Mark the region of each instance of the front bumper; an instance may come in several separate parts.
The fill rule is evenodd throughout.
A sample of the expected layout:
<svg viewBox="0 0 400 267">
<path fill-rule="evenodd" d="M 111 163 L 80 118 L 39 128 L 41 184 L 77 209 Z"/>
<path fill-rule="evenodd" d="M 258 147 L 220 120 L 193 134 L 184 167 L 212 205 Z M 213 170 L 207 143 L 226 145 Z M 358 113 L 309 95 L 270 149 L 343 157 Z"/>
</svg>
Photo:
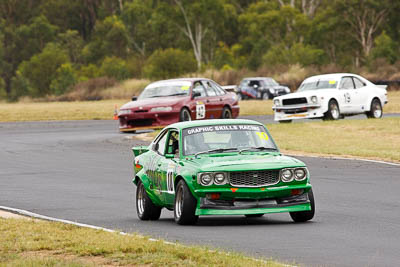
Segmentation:
<svg viewBox="0 0 400 267">
<path fill-rule="evenodd" d="M 308 104 L 304 105 L 298 105 L 282 106 L 276 107 L 278 106 L 273 106 L 272 109 L 273 109 L 275 114 L 274 119 L 276 121 L 291 120 L 296 119 L 315 118 L 319 118 L 324 116 L 325 110 L 323 110 L 321 105 L 319 104 Z"/>
<path fill-rule="evenodd" d="M 310 184 L 305 185 L 259 188 L 238 188 L 235 190 L 229 189 L 214 191 L 216 190 L 211 190 L 207 193 L 221 193 L 221 198 L 217 200 L 213 200 L 206 197 L 207 191 L 201 190 L 195 190 L 196 194 L 200 195 L 196 210 L 196 215 L 235 215 L 258 214 L 305 211 L 312 209 L 308 197 L 308 192 L 311 188 Z M 300 189 L 304 191 L 299 195 L 291 195 L 293 189 Z"/>
<path fill-rule="evenodd" d="M 169 111 L 171 112 L 134 112 L 130 114 L 118 116 L 120 125 L 119 128 L 121 132 L 126 132 L 145 129 L 155 129 L 162 128 L 170 124 L 175 123 L 179 121 L 179 112 Z"/>
</svg>

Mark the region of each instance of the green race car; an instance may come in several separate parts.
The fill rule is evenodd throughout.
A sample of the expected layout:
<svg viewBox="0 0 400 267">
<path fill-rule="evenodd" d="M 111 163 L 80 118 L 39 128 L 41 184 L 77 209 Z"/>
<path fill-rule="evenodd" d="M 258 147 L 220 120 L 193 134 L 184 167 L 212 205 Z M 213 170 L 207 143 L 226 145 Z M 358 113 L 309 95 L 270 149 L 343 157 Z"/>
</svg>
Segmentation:
<svg viewBox="0 0 400 267">
<path fill-rule="evenodd" d="M 200 215 L 244 215 L 248 217 L 260 217 L 264 214 L 269 213 L 289 212 L 292 219 L 296 222 L 304 222 L 313 218 L 315 210 L 314 200 L 309 172 L 304 163 L 294 158 L 282 155 L 265 126 L 255 121 L 226 119 L 227 120 L 206 120 L 182 122 L 173 124 L 163 129 L 148 147 L 133 147 L 135 176 L 133 180 L 137 187 L 136 198 L 136 206 L 138 217 L 142 220 L 155 220 L 159 219 L 162 207 L 173 211 L 175 220 L 178 224 L 195 224 Z"/>
</svg>

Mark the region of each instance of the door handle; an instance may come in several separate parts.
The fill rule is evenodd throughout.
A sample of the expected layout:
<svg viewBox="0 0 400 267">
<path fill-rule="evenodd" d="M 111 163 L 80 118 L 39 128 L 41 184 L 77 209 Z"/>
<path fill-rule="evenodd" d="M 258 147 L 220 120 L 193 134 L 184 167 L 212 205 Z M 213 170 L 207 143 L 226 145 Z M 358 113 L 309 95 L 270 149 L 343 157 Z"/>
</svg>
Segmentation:
<svg viewBox="0 0 400 267">
<path fill-rule="evenodd" d="M 157 164 L 159 168 L 162 164 L 160 163 L 159 163 Z"/>
<path fill-rule="evenodd" d="M 223 99 L 221 98 L 218 100 L 223 101 Z"/>
<path fill-rule="evenodd" d="M 207 99 L 207 101 L 205 102 L 209 103 L 211 101 Z"/>
</svg>

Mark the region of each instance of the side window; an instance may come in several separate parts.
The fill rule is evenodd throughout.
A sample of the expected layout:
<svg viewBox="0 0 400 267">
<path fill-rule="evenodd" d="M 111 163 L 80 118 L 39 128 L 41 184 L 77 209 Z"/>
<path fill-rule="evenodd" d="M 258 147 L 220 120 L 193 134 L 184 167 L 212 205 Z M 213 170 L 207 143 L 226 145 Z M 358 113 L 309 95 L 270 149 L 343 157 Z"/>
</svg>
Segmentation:
<svg viewBox="0 0 400 267">
<path fill-rule="evenodd" d="M 179 134 L 177 131 L 173 130 L 170 133 L 169 138 L 167 144 L 167 154 L 173 154 L 176 156 L 180 155 L 179 154 Z"/>
<path fill-rule="evenodd" d="M 216 96 L 217 94 L 215 90 L 213 89 L 208 81 L 203 82 L 205 85 L 206 91 L 208 96 Z"/>
<path fill-rule="evenodd" d="M 166 140 L 168 135 L 166 133 L 168 132 L 166 131 L 160 139 L 156 142 L 155 151 L 157 151 L 159 154 L 164 155 L 165 149 Z"/>
<path fill-rule="evenodd" d="M 202 84 L 200 84 L 202 83 L 198 81 L 194 83 L 193 90 L 193 96 L 196 93 L 200 94 L 200 95 L 196 97 L 205 97 L 206 95 L 205 89 L 204 88 Z"/>
<path fill-rule="evenodd" d="M 354 82 L 355 86 L 356 89 L 361 88 L 365 86 L 363 82 L 359 79 L 355 77 L 353 77 Z"/>
<path fill-rule="evenodd" d="M 213 82 L 209 82 L 209 83 L 214 89 L 217 93 L 217 95 L 223 95 L 227 93 L 215 83 Z"/>
<path fill-rule="evenodd" d="M 354 89 L 354 86 L 353 81 L 351 77 L 343 77 L 341 82 L 340 89 Z"/>
</svg>

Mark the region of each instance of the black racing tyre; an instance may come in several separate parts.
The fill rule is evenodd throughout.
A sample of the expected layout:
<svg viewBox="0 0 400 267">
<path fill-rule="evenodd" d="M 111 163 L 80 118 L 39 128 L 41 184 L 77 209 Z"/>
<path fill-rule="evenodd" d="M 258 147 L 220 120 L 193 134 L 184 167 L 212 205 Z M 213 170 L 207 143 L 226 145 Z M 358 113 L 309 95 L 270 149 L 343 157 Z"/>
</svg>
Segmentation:
<svg viewBox="0 0 400 267">
<path fill-rule="evenodd" d="M 232 113 L 230 109 L 230 108 L 225 106 L 222 111 L 222 113 L 221 118 L 224 119 L 231 119 L 232 117 Z"/>
<path fill-rule="evenodd" d="M 195 198 L 191 193 L 184 180 L 180 180 L 177 185 L 175 194 L 174 215 L 175 222 L 180 225 L 192 225 L 197 222 L 198 218 L 195 214 L 197 202 Z"/>
<path fill-rule="evenodd" d="M 273 98 L 268 92 L 264 92 L 262 96 L 262 99 L 265 100 L 272 99 Z"/>
<path fill-rule="evenodd" d="M 137 214 L 140 220 L 158 220 L 160 217 L 162 208 L 158 206 L 154 205 L 154 204 L 148 196 L 143 184 L 140 180 L 137 185 L 136 198 L 136 206 Z"/>
<path fill-rule="evenodd" d="M 381 102 L 376 98 L 374 98 L 371 103 L 370 111 L 366 113 L 368 118 L 381 118 L 383 114 Z"/>
<path fill-rule="evenodd" d="M 291 120 L 280 120 L 279 123 L 282 123 L 284 124 L 287 123 L 285 124 L 290 123 L 293 121 Z"/>
<path fill-rule="evenodd" d="M 328 106 L 328 110 L 324 115 L 324 120 L 338 120 L 340 117 L 341 116 L 339 107 L 337 101 L 333 99 L 332 98 L 329 102 Z"/>
<path fill-rule="evenodd" d="M 182 108 L 182 110 L 180 112 L 180 121 L 191 121 L 191 117 L 190 112 L 187 108 Z"/>
<path fill-rule="evenodd" d="M 310 201 L 311 206 L 311 210 L 309 211 L 294 212 L 290 212 L 290 215 L 294 222 L 305 222 L 312 219 L 314 217 L 315 211 L 315 205 L 313 193 L 311 188 L 308 193 L 308 197 Z"/>
<path fill-rule="evenodd" d="M 263 216 L 265 214 L 246 214 L 245 217 L 250 218 L 258 218 Z"/>
</svg>

